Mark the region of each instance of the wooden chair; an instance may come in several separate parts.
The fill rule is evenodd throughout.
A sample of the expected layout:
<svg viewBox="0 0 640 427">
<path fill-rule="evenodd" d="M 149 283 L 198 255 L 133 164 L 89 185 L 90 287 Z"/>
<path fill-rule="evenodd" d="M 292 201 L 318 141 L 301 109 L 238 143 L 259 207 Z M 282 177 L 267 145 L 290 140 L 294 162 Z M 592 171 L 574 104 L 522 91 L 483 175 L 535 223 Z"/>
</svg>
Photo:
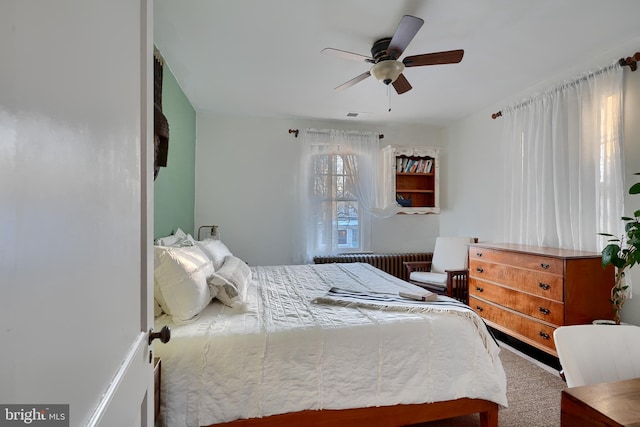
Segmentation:
<svg viewBox="0 0 640 427">
<path fill-rule="evenodd" d="M 404 262 L 409 282 L 427 289 L 435 293 L 451 297 L 468 304 L 468 247 L 470 243 L 477 243 L 477 238 L 463 237 L 437 237 L 431 261 L 409 262 Z"/>
</svg>

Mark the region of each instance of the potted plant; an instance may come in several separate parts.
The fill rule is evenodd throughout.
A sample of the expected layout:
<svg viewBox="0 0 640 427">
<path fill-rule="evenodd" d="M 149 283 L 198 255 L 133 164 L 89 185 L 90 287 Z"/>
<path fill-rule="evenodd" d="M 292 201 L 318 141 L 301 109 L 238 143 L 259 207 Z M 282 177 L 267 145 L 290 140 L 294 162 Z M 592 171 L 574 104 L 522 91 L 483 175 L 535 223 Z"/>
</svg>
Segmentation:
<svg viewBox="0 0 640 427">
<path fill-rule="evenodd" d="M 606 233 L 598 233 L 601 235 L 610 237 L 609 243 L 602 251 L 602 265 L 605 267 L 611 264 L 616 268 L 615 279 L 615 284 L 611 291 L 611 302 L 613 306 L 614 314 L 614 322 L 620 325 L 620 316 L 622 308 L 627 298 L 628 292 L 628 285 L 625 279 L 625 275 L 628 270 L 640 262 L 640 210 L 636 210 L 633 217 L 628 217 L 624 216 L 621 218 L 625 223 L 625 231 L 622 237 L 618 238 L 614 235 Z M 635 183 L 629 190 L 629 194 L 640 194 L 640 183 Z M 640 173 L 636 173 L 633 175 L 640 175 Z"/>
</svg>

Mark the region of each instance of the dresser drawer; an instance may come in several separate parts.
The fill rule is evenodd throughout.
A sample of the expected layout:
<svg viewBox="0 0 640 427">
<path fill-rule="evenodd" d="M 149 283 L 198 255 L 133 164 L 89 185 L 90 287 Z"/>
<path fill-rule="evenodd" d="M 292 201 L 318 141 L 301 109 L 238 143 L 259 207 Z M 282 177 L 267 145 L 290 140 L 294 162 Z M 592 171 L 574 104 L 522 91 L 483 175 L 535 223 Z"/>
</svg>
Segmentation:
<svg viewBox="0 0 640 427">
<path fill-rule="evenodd" d="M 500 307 L 480 299 L 470 296 L 469 301 L 471 308 L 489 322 L 498 326 L 498 329 L 503 329 L 515 337 L 555 355 L 557 354 L 553 337 L 554 327 L 550 326 L 531 318 L 515 312 Z"/>
<path fill-rule="evenodd" d="M 514 289 L 562 302 L 563 300 L 563 277 L 550 274 L 532 271 L 501 264 L 498 264 L 472 259 L 469 265 L 469 276 L 480 280 L 498 283 Z"/>
<path fill-rule="evenodd" d="M 511 309 L 558 326 L 563 325 L 564 321 L 564 303 L 530 295 L 525 295 L 518 291 L 475 279 L 471 278 L 469 281 L 469 294 Z"/>
<path fill-rule="evenodd" d="M 504 264 L 539 272 L 563 275 L 564 271 L 564 263 L 563 259 L 530 254 L 490 249 L 471 246 L 469 253 L 470 261 L 475 260 L 481 260 L 500 264 Z"/>
</svg>

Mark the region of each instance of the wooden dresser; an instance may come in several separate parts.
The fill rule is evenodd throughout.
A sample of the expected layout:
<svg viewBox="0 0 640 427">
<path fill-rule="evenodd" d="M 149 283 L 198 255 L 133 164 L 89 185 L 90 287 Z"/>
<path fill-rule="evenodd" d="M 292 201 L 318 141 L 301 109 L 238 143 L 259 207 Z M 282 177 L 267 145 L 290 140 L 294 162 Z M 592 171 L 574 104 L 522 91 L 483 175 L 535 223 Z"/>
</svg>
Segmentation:
<svg viewBox="0 0 640 427">
<path fill-rule="evenodd" d="M 600 253 L 510 244 L 471 244 L 469 251 L 469 305 L 492 327 L 557 357 L 553 333 L 558 326 L 590 323 L 596 319 L 612 319 L 613 313 L 610 301 L 610 291 L 614 284 L 614 270 L 612 266 L 603 270 Z"/>
<path fill-rule="evenodd" d="M 161 360 L 159 357 L 155 357 L 154 360 L 154 423 L 158 422 L 160 407 L 160 402 L 161 380 Z"/>
</svg>

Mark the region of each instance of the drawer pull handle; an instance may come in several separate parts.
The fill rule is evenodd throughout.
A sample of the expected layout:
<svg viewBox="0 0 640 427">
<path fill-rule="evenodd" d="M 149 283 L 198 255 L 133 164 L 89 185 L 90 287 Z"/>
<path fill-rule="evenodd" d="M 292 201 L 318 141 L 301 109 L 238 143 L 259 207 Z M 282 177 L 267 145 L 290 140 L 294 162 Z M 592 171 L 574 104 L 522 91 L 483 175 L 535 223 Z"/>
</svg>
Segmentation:
<svg viewBox="0 0 640 427">
<path fill-rule="evenodd" d="M 478 273 L 482 273 L 484 271 L 483 268 L 479 267 L 477 267 L 476 270 Z"/>
<path fill-rule="evenodd" d="M 540 281 L 539 286 L 539 287 L 543 289 L 543 290 L 547 290 L 551 287 L 550 286 L 549 284 L 541 283 Z"/>
<path fill-rule="evenodd" d="M 546 333 L 542 332 L 544 331 L 539 331 L 539 333 L 540 337 L 541 337 L 546 340 L 549 340 L 550 339 L 550 335 Z"/>
<path fill-rule="evenodd" d="M 480 257 L 484 254 L 482 252 L 478 252 L 475 254 L 479 257 Z"/>
<path fill-rule="evenodd" d="M 549 269 L 550 265 L 549 264 L 541 263 L 540 266 L 544 269 Z"/>
<path fill-rule="evenodd" d="M 476 290 L 479 292 L 483 292 L 483 288 L 481 287 L 476 286 Z"/>
<path fill-rule="evenodd" d="M 539 310 L 542 314 L 546 315 L 550 314 L 550 310 L 546 308 L 540 307 L 539 306 Z"/>
<path fill-rule="evenodd" d="M 476 310 L 480 311 L 481 313 L 483 310 L 484 309 L 480 306 L 476 306 Z"/>
</svg>

